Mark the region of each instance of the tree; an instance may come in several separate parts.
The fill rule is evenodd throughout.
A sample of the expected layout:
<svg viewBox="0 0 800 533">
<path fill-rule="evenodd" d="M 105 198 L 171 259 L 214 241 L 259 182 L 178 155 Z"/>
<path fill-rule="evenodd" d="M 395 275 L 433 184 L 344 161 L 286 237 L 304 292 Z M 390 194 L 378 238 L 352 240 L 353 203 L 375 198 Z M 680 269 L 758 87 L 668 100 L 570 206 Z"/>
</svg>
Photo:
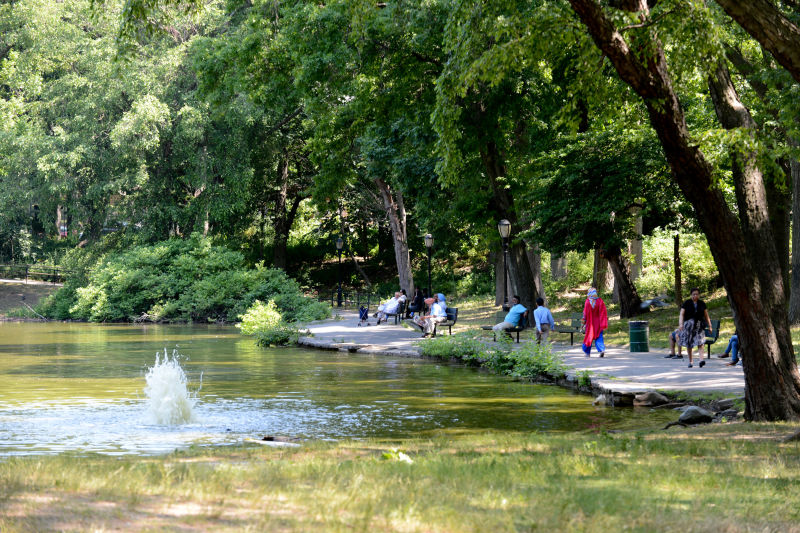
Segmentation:
<svg viewBox="0 0 800 533">
<path fill-rule="evenodd" d="M 778 257 L 770 225 L 763 177 L 752 164 L 752 154 L 744 153 L 742 161 L 745 171 L 733 174 L 739 212 L 738 218 L 729 208 L 721 191 L 714 184 L 713 167 L 691 138 L 684 112 L 674 88 L 663 46 L 653 27 L 655 21 L 646 2 L 640 0 L 622 2 L 625 11 L 638 13 L 639 23 L 630 25 L 625 36 L 595 0 L 570 0 L 570 4 L 598 47 L 611 62 L 618 74 L 643 99 L 650 121 L 662 145 L 674 179 L 696 210 L 698 220 L 722 274 L 743 347 L 749 355 L 744 362 L 747 419 L 755 420 L 800 419 L 800 380 L 794 356 L 786 311 L 786 303 Z"/>
</svg>

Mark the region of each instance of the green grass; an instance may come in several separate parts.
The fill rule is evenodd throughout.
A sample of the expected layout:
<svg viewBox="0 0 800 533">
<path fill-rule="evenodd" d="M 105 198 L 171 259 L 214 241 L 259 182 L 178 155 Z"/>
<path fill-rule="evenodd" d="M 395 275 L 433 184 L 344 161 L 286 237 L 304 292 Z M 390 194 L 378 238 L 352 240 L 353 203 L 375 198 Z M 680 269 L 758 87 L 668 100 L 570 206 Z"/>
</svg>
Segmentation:
<svg viewBox="0 0 800 533">
<path fill-rule="evenodd" d="M 7 459 L 0 464 L 0 528 L 4 533 L 47 530 L 213 531 L 609 531 L 792 531 L 800 521 L 800 443 L 781 444 L 779 438 L 797 429 L 789 425 L 737 423 L 651 433 L 509 434 L 443 435 L 431 441 L 312 443 L 297 449 L 279 449 L 256 445 L 222 449 L 193 449 L 161 457 L 62 456 Z M 407 464 L 398 451 L 407 454 L 414 463 Z"/>
</svg>

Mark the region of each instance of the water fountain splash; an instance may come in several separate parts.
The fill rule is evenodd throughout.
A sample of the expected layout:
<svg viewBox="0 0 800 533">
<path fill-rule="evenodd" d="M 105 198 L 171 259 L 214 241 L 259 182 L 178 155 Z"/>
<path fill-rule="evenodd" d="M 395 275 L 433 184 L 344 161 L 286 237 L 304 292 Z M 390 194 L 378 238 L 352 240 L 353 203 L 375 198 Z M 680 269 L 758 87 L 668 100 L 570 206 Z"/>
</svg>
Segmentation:
<svg viewBox="0 0 800 533">
<path fill-rule="evenodd" d="M 195 421 L 193 410 L 196 400 L 196 396 L 188 391 L 188 380 L 180 364 L 178 351 L 174 350 L 170 358 L 165 347 L 162 360 L 161 354 L 157 352 L 154 366 L 149 368 L 145 377 L 146 381 L 145 391 L 148 405 L 148 413 L 152 423 L 163 425 L 178 425 Z"/>
</svg>

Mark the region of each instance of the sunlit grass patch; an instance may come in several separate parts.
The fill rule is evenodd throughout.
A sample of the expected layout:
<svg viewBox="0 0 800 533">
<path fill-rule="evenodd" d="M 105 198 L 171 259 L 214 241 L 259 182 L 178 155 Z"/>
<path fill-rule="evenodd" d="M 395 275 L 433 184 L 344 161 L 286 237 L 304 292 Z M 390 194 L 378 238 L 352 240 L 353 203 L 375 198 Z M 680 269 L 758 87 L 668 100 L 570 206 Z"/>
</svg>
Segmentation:
<svg viewBox="0 0 800 533">
<path fill-rule="evenodd" d="M 159 457 L 56 456 L 8 459 L 0 464 L 0 527 L 1 531 L 119 529 L 123 530 L 202 529 L 221 531 L 264 530 L 455 531 L 574 530 L 597 531 L 611 527 L 648 531 L 772 530 L 791 531 L 800 520 L 800 444 L 780 442 L 780 438 L 792 432 L 795 425 L 738 423 L 661 431 L 603 434 L 488 433 L 399 441 L 377 440 L 309 443 L 294 449 L 256 445 L 220 448 L 194 448 Z M 412 460 L 405 462 L 388 450 L 401 452 Z"/>
</svg>

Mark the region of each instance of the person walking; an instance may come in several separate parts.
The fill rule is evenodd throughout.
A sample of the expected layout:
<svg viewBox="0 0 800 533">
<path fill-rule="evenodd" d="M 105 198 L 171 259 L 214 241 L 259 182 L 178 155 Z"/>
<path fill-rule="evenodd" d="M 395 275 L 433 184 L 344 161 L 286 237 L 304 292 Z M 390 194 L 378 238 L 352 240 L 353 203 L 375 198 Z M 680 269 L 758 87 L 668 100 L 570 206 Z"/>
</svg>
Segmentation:
<svg viewBox="0 0 800 533">
<path fill-rule="evenodd" d="M 555 328 L 555 322 L 552 313 L 548 308 L 544 306 L 544 299 L 540 297 L 536 299 L 537 307 L 534 311 L 533 314 L 536 326 L 536 334 L 537 344 L 546 343 L 550 330 Z"/>
<path fill-rule="evenodd" d="M 705 362 L 702 358 L 702 348 L 705 344 L 705 334 L 704 330 L 706 326 L 711 330 L 711 323 L 705 302 L 700 299 L 700 292 L 699 288 L 692 288 L 690 292 L 690 299 L 686 300 L 681 307 L 679 318 L 680 340 L 680 345 L 686 347 L 689 361 L 688 368 L 693 368 L 693 348 L 697 347 L 701 358 L 699 364 L 699 368 L 705 366 Z"/>
<path fill-rule="evenodd" d="M 582 319 L 585 330 L 585 335 L 582 346 L 584 352 L 586 357 L 590 357 L 591 349 L 593 342 L 599 354 L 599 357 L 604 357 L 605 347 L 603 337 L 603 332 L 608 326 L 608 321 L 607 310 L 603 300 L 598 295 L 596 288 L 592 287 L 587 293 L 587 297 L 584 306 Z"/>
</svg>

